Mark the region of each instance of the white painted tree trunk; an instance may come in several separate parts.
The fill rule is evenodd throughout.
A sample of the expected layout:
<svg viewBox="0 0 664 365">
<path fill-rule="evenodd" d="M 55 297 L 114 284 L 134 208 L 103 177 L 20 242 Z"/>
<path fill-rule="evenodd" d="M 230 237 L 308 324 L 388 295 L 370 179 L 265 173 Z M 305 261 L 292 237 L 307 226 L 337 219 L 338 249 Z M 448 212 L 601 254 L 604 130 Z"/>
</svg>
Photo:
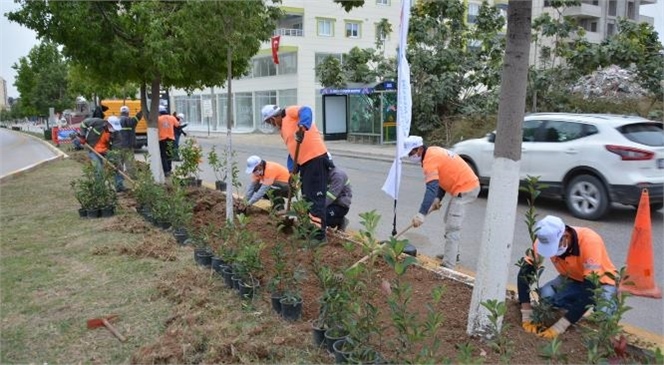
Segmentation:
<svg viewBox="0 0 664 365">
<path fill-rule="evenodd" d="M 491 336 L 489 312 L 480 304 L 489 300 L 505 301 L 505 292 L 514 236 L 518 191 L 522 135 L 522 124 L 525 111 L 528 65 L 530 46 L 532 1 L 510 0 L 508 6 L 507 40 L 501 82 L 501 88 L 498 120 L 489 196 L 478 263 L 476 280 L 472 295 L 466 332 L 470 335 Z M 499 329 L 503 319 L 499 318 Z"/>
<path fill-rule="evenodd" d="M 505 158 L 495 158 L 492 167 L 493 174 L 490 184 L 487 207 L 482 235 L 482 244 L 480 249 L 474 290 L 472 296 L 467 329 L 468 333 L 486 336 L 491 335 L 486 332 L 490 324 L 488 317 L 489 313 L 480 303 L 490 299 L 505 301 L 506 286 L 509 266 L 514 238 L 514 226 L 516 218 L 516 209 L 518 198 L 519 173 L 520 161 L 515 161 Z"/>
<path fill-rule="evenodd" d="M 155 182 L 160 184 L 165 182 L 165 178 L 162 165 L 159 144 L 158 133 L 158 129 L 153 127 L 148 127 L 147 130 L 148 149 L 150 169 Z"/>
</svg>

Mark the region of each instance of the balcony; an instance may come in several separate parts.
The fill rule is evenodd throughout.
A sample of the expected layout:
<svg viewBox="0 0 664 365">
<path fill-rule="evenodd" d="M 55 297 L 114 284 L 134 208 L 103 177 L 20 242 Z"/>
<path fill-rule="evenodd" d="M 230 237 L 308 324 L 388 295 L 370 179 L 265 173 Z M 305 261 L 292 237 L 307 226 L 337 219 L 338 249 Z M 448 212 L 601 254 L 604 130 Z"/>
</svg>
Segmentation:
<svg viewBox="0 0 664 365">
<path fill-rule="evenodd" d="M 647 5 L 656 4 L 657 2 L 657 0 L 641 0 L 640 4 L 643 6 L 643 5 Z"/>
<path fill-rule="evenodd" d="M 654 25 L 654 17 L 647 16 L 643 15 L 639 15 L 639 22 L 642 23 L 648 23 L 646 24 Z"/>
<path fill-rule="evenodd" d="M 602 13 L 601 6 L 583 3 L 579 6 L 575 6 L 564 9 L 563 15 L 578 18 L 600 18 Z"/>
<path fill-rule="evenodd" d="M 304 37 L 303 24 L 303 14 L 286 14 L 279 20 L 273 33 L 274 36 Z"/>
</svg>

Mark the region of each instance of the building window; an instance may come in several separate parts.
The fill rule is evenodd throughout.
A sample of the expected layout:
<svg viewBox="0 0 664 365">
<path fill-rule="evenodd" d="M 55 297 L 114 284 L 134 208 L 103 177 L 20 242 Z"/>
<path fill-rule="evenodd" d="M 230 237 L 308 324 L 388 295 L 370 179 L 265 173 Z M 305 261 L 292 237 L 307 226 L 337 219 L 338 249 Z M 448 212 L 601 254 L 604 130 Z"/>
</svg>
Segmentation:
<svg viewBox="0 0 664 365">
<path fill-rule="evenodd" d="M 258 91 L 254 93 L 255 99 L 254 112 L 257 118 L 257 125 L 261 130 L 268 131 L 272 129 L 271 126 L 269 126 L 261 120 L 261 111 L 262 107 L 269 104 L 276 105 L 280 105 L 277 101 L 277 94 L 276 90 L 271 90 L 269 91 Z"/>
<path fill-rule="evenodd" d="M 253 106 L 253 100 L 252 93 L 235 93 L 234 97 L 235 101 L 235 110 L 234 115 L 235 123 L 235 127 L 245 129 L 249 129 L 253 130 L 254 128 L 253 115 L 254 117 Z"/>
<path fill-rule="evenodd" d="M 480 4 L 470 3 L 468 6 L 468 11 L 467 22 L 471 24 L 475 24 L 478 14 L 479 16 Z"/>
<path fill-rule="evenodd" d="M 376 4 L 379 5 L 384 5 L 389 6 L 390 4 L 390 0 L 376 0 Z"/>
<path fill-rule="evenodd" d="M 343 54 L 331 53 L 315 53 L 315 63 L 314 68 L 321 64 L 325 59 L 326 58 L 330 56 L 337 59 L 341 62 L 343 62 L 342 55 Z M 320 81 L 317 75 L 316 76 L 316 81 L 318 82 Z"/>
<path fill-rule="evenodd" d="M 607 26 L 607 36 L 613 36 L 615 33 L 615 24 L 613 23 L 608 23 Z"/>
<path fill-rule="evenodd" d="M 297 52 L 291 52 L 289 53 L 279 54 L 279 65 L 277 65 L 277 74 L 280 75 L 293 74 L 297 74 Z"/>
<path fill-rule="evenodd" d="M 278 105 L 282 107 L 285 107 L 293 105 L 297 105 L 297 89 L 286 89 L 284 90 L 279 90 L 278 93 Z"/>
<path fill-rule="evenodd" d="M 609 2 L 608 15 L 611 16 L 616 16 L 617 14 L 617 0 L 610 0 Z"/>
<path fill-rule="evenodd" d="M 597 22 L 591 22 L 590 25 L 590 31 L 593 32 L 597 32 L 598 24 Z"/>
<path fill-rule="evenodd" d="M 317 32 L 318 36 L 332 37 L 334 34 L 333 27 L 334 29 L 334 21 L 330 19 L 317 19 Z"/>
<path fill-rule="evenodd" d="M 631 1 L 627 3 L 627 17 L 632 20 L 636 20 L 636 18 L 635 3 Z"/>
<path fill-rule="evenodd" d="M 173 97 L 175 106 L 173 110 L 185 114 L 187 123 L 194 125 L 198 125 L 202 124 L 201 111 L 201 99 L 199 95 L 182 95 Z"/>
<path fill-rule="evenodd" d="M 359 38 L 360 36 L 360 30 L 361 26 L 359 23 L 351 22 L 347 22 L 345 26 L 346 36 L 348 38 Z"/>
<path fill-rule="evenodd" d="M 499 4 L 495 6 L 498 9 L 499 15 L 503 17 L 505 20 L 506 22 L 507 16 L 508 5 L 506 4 Z"/>
</svg>

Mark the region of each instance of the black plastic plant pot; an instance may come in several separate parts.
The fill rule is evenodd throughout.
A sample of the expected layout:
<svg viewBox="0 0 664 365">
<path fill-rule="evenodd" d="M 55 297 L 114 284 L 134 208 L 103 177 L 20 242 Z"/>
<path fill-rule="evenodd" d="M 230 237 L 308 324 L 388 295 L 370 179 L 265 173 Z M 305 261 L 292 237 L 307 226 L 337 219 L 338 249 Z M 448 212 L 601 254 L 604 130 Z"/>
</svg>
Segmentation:
<svg viewBox="0 0 664 365">
<path fill-rule="evenodd" d="M 346 338 L 335 341 L 333 344 L 333 351 L 335 358 L 335 363 L 340 364 L 347 363 L 349 362 L 349 358 L 353 350 L 348 348 Z"/>
<path fill-rule="evenodd" d="M 166 230 L 170 228 L 171 226 L 171 224 L 169 222 L 165 221 L 160 221 L 162 222 L 158 222 L 157 225 L 160 228 Z"/>
<path fill-rule="evenodd" d="M 226 187 L 227 185 L 225 182 L 217 180 L 216 182 L 215 180 L 215 189 L 219 191 L 226 191 Z"/>
<path fill-rule="evenodd" d="M 233 284 L 232 277 L 234 273 L 231 267 L 230 266 L 226 266 L 222 271 L 222 276 L 226 285 L 229 289 L 233 289 Z"/>
<path fill-rule="evenodd" d="M 336 341 L 347 338 L 346 337 L 346 332 L 339 328 L 333 328 L 326 330 L 324 334 L 325 340 L 325 345 L 329 353 L 334 353 L 333 345 Z"/>
<path fill-rule="evenodd" d="M 100 210 L 101 212 L 101 217 L 105 218 L 110 217 L 112 217 L 115 213 L 115 207 L 111 206 L 106 206 L 108 207 L 105 207 Z"/>
<path fill-rule="evenodd" d="M 205 248 L 196 248 L 194 251 L 195 259 L 198 264 L 202 266 L 209 267 L 211 266 L 211 259 L 213 255 Z"/>
<path fill-rule="evenodd" d="M 179 245 L 186 245 L 186 242 L 188 238 L 188 233 L 185 228 L 178 228 L 173 231 L 173 233 L 174 237 Z"/>
<path fill-rule="evenodd" d="M 86 211 L 88 219 L 89 218 L 96 218 L 100 217 L 100 210 L 98 209 L 89 209 L 89 207 Z"/>
<path fill-rule="evenodd" d="M 196 179 L 195 182 L 195 186 L 197 187 L 201 187 L 202 185 L 202 179 Z"/>
<path fill-rule="evenodd" d="M 282 294 L 278 292 L 275 292 L 271 294 L 271 304 L 272 308 L 277 314 L 281 315 L 282 310 L 280 301 L 282 297 Z"/>
<path fill-rule="evenodd" d="M 219 274 L 221 274 L 221 267 L 223 260 L 222 262 L 221 258 L 215 255 L 216 256 L 212 256 L 211 261 L 211 266 L 214 271 Z"/>
<path fill-rule="evenodd" d="M 349 353 L 346 358 L 348 363 L 355 364 L 382 364 L 386 363 L 386 362 L 379 353 L 373 350 L 368 351 L 361 351 L 362 355 L 362 358 L 357 358 L 358 354 Z"/>
<path fill-rule="evenodd" d="M 82 218 L 87 218 L 87 209 L 85 208 L 79 208 L 78 211 L 79 217 Z"/>
<path fill-rule="evenodd" d="M 245 280 L 241 280 L 239 285 L 239 289 L 240 295 L 243 299 L 247 299 L 248 300 L 252 299 L 260 286 L 260 284 L 258 280 L 252 278 L 250 282 L 246 284 Z"/>
<path fill-rule="evenodd" d="M 237 290 L 239 293 L 240 288 L 240 284 L 241 278 L 237 276 L 233 275 L 231 278 L 233 284 L 232 285 L 233 289 Z"/>
<path fill-rule="evenodd" d="M 300 319 L 302 311 L 302 298 L 297 298 L 295 299 L 287 297 L 283 297 L 280 299 L 281 309 L 281 315 L 285 320 L 290 321 L 296 321 Z"/>
<path fill-rule="evenodd" d="M 312 326 L 313 342 L 315 346 L 322 347 L 325 343 L 325 337 L 324 335 L 327 328 L 323 326 L 317 320 L 312 322 Z"/>
</svg>

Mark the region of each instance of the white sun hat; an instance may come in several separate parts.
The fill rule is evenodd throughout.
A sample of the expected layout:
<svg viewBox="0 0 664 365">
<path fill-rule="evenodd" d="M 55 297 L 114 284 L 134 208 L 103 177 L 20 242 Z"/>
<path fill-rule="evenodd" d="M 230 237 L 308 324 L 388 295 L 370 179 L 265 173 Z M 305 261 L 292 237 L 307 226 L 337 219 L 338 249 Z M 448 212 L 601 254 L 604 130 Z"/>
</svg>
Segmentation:
<svg viewBox="0 0 664 365">
<path fill-rule="evenodd" d="M 259 156 L 253 155 L 247 159 L 247 166 L 245 171 L 248 175 L 249 174 L 253 173 L 254 169 L 260 164 L 262 160 Z"/>
<path fill-rule="evenodd" d="M 565 231 L 565 225 L 561 218 L 552 215 L 548 215 L 536 223 L 535 228 L 537 232 L 536 234 L 538 242 L 537 247 L 537 252 L 544 257 L 547 258 L 554 256 L 558 250 L 560 241 Z"/>
<path fill-rule="evenodd" d="M 404 148 L 403 153 L 401 157 L 407 157 L 411 151 L 415 148 L 423 146 L 423 141 L 422 137 L 414 135 L 410 135 L 412 136 L 407 137 L 405 141 L 404 142 Z"/>
<path fill-rule="evenodd" d="M 266 105 L 262 108 L 261 113 L 263 122 L 265 122 L 270 118 L 274 116 L 279 112 L 281 111 L 281 107 L 280 109 L 277 105 L 273 105 L 269 104 L 271 105 Z"/>
</svg>

